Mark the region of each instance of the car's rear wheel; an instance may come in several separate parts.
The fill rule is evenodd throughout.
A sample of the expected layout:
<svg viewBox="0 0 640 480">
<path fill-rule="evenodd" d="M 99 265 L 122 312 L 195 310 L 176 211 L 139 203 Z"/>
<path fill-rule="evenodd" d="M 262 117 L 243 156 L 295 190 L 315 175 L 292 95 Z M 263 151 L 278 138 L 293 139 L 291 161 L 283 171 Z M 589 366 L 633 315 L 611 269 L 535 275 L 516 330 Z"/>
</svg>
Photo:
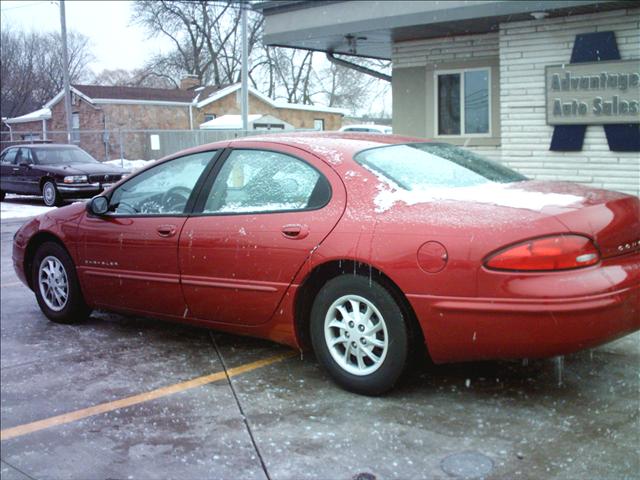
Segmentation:
<svg viewBox="0 0 640 480">
<path fill-rule="evenodd" d="M 42 195 L 45 205 L 50 206 L 56 206 L 61 205 L 62 199 L 57 189 L 54 181 L 48 180 L 43 184 L 42 191 Z"/>
<path fill-rule="evenodd" d="M 61 245 L 51 242 L 46 242 L 39 247 L 35 255 L 32 268 L 32 274 L 33 288 L 39 305 L 43 313 L 51 320 L 58 323 L 77 323 L 86 319 L 90 311 L 83 298 L 72 259 Z"/>
<path fill-rule="evenodd" d="M 378 395 L 392 388 L 405 370 L 409 348 L 409 336 L 402 310 L 389 291 L 379 283 L 368 278 L 357 275 L 344 275 L 330 280 L 319 292 L 313 304 L 311 315 L 311 336 L 314 350 L 318 359 L 338 384 L 353 392 L 369 395 Z"/>
</svg>

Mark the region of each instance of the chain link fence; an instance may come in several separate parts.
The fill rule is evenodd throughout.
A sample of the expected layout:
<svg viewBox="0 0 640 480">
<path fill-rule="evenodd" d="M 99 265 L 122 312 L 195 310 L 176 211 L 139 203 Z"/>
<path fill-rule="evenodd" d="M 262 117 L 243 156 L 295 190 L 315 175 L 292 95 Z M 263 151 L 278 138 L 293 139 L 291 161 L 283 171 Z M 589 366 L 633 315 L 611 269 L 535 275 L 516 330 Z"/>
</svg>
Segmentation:
<svg viewBox="0 0 640 480">
<path fill-rule="evenodd" d="M 142 160 L 151 160 L 160 158 L 188 148 L 218 141 L 268 133 L 274 133 L 278 131 L 252 130 L 247 131 L 241 130 L 74 130 L 71 134 L 71 142 L 89 153 L 99 161 L 104 161 L 116 159 Z M 29 143 L 68 143 L 68 136 L 66 131 L 17 131 L 12 132 L 4 131 L 0 132 L 0 148 Z"/>
</svg>

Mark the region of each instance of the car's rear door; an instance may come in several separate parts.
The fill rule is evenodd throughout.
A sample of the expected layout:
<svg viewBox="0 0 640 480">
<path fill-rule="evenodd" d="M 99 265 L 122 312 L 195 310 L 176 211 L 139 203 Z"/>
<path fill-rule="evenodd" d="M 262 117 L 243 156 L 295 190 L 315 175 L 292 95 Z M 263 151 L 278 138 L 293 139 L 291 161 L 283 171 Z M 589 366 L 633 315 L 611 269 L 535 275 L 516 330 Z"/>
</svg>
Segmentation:
<svg viewBox="0 0 640 480">
<path fill-rule="evenodd" d="M 185 224 L 180 238 L 179 259 L 183 291 L 189 308 L 189 315 L 198 319 L 228 324 L 257 325 L 269 320 L 296 274 L 314 249 L 328 235 L 344 212 L 346 196 L 343 184 L 335 172 L 316 157 L 297 148 L 281 146 L 276 150 L 236 147 L 214 170 L 199 199 L 201 213 L 190 217 Z"/>
<path fill-rule="evenodd" d="M 7 192 L 15 192 L 14 178 L 14 169 L 17 169 L 16 160 L 17 158 L 18 148 L 9 148 L 4 152 L 0 161 L 0 190 Z"/>
<path fill-rule="evenodd" d="M 198 179 L 203 179 L 215 160 L 215 152 L 209 151 L 185 156 L 161 163 L 130 178 L 112 192 L 109 201 L 112 213 L 98 217 L 87 214 L 81 220 L 79 227 L 79 272 L 84 294 L 92 304 L 109 308 L 163 316 L 182 316 L 186 308 L 179 281 L 178 252 L 178 240 L 195 192 L 199 189 Z"/>
</svg>

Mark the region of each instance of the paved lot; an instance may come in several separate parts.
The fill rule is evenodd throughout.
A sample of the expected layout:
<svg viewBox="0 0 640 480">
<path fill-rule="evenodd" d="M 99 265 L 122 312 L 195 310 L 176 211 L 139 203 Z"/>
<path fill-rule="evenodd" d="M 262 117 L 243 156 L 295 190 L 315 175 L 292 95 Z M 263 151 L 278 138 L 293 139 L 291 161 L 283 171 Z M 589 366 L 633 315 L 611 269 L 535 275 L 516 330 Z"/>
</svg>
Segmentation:
<svg viewBox="0 0 640 480">
<path fill-rule="evenodd" d="M 509 478 L 620 479 L 640 478 L 640 429 L 639 406 L 640 336 L 636 334 L 600 348 L 565 358 L 562 385 L 558 386 L 557 361 L 493 362 L 433 367 L 419 364 L 396 390 L 382 398 L 366 398 L 347 393 L 333 385 L 311 357 L 295 355 L 275 362 L 272 357 L 292 353 L 279 345 L 150 320 L 97 312 L 83 325 L 66 326 L 50 323 L 39 311 L 32 293 L 17 281 L 10 262 L 12 235 L 21 222 L 2 221 L 1 262 L 1 479 L 205 479 L 350 479 L 367 472 L 379 479 L 431 479 L 459 477 Z M 225 377 L 222 361 L 228 367 L 230 378 Z M 199 386 L 183 383 L 196 378 Z"/>
</svg>

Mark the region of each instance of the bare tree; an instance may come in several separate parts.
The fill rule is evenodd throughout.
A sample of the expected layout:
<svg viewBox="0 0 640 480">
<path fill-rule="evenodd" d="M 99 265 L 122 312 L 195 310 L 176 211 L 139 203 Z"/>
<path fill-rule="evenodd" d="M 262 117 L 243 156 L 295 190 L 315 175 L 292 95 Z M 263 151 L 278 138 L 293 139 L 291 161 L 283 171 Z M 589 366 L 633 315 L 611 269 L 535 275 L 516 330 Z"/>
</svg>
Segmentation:
<svg viewBox="0 0 640 480">
<path fill-rule="evenodd" d="M 240 81 L 241 69 L 240 4 L 215 0 L 137 0 L 134 4 L 134 21 L 146 28 L 150 35 L 168 37 L 175 47 L 171 52 L 154 57 L 145 67 L 145 71 L 171 78 L 176 85 L 187 74 L 196 75 L 202 84 L 219 86 Z M 262 41 L 264 18 L 260 13 L 248 10 L 248 38 L 250 61 L 249 79 L 252 86 L 273 99 L 282 99 L 292 103 L 309 104 L 319 101 L 355 111 L 365 105 L 370 86 L 376 82 L 366 76 L 345 68 L 336 66 L 309 51 L 265 46 Z"/>
<path fill-rule="evenodd" d="M 61 42 L 59 33 L 13 31 L 3 26 L 1 34 L 0 47 L 1 82 L 0 86 L 1 96 L 0 110 L 3 117 L 12 117 L 21 115 L 40 108 L 62 89 L 63 81 Z M 88 37 L 75 32 L 68 32 L 69 71 L 71 82 L 76 83 L 87 80 L 89 75 L 88 65 L 93 59 L 89 49 Z"/>
<path fill-rule="evenodd" d="M 116 86 L 147 87 L 150 88 L 177 88 L 178 86 L 171 77 L 158 75 L 153 72 L 143 69 L 128 70 L 124 69 L 104 69 L 103 71 L 94 75 L 89 83 L 97 85 Z"/>
</svg>

